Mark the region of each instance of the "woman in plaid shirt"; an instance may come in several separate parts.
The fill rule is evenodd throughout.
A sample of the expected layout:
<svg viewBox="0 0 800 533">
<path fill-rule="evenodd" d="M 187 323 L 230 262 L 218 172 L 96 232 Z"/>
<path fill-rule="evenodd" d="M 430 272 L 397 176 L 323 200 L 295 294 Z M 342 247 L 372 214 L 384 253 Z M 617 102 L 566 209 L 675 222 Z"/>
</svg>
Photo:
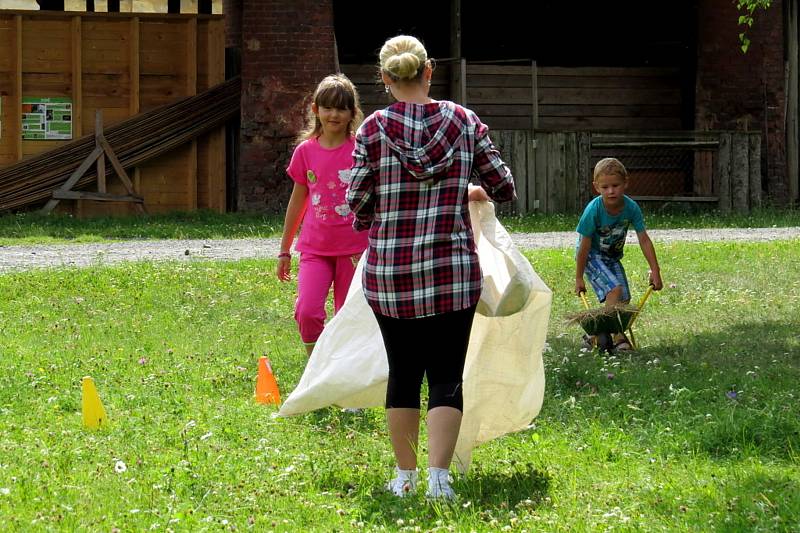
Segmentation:
<svg viewBox="0 0 800 533">
<path fill-rule="evenodd" d="M 397 102 L 367 118 L 357 133 L 347 200 L 355 216 L 354 228 L 369 231 L 369 243 L 362 282 L 365 295 L 380 327 L 389 360 L 389 378 L 386 402 L 389 431 L 397 463 L 397 474 L 387 488 L 400 497 L 415 489 L 417 478 L 417 449 L 420 415 L 420 391 L 424 375 L 428 379 L 429 497 L 452 499 L 455 495 L 448 482 L 448 470 L 458 436 L 463 408 L 462 375 L 473 317 L 482 287 L 482 275 L 473 238 L 468 207 L 469 200 L 509 201 L 515 197 L 513 178 L 488 136 L 488 129 L 473 112 L 450 101 L 434 101 L 428 96 L 433 67 L 422 44 L 414 37 L 398 36 L 388 40 L 380 51 L 381 78 Z M 471 176 L 476 176 L 483 187 L 470 185 Z"/>
</svg>

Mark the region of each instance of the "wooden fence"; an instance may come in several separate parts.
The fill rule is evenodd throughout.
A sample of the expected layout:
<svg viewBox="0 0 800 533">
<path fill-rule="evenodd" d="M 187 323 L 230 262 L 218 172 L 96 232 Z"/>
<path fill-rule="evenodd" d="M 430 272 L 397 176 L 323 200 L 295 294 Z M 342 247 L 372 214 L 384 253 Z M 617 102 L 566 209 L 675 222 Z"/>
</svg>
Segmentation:
<svg viewBox="0 0 800 533">
<path fill-rule="evenodd" d="M 94 131 L 95 110 L 101 110 L 107 126 L 137 114 L 197 93 L 224 81 L 224 22 L 222 16 L 112 13 L 71 13 L 0 10 L 0 133 L 0 166 L 12 164 L 32 155 L 57 147 Z M 218 128 L 170 153 L 137 167 L 131 174 L 137 193 L 144 197 L 148 212 L 209 208 L 219 211 L 225 211 L 225 147 L 224 128 Z M 70 104 L 71 135 L 60 140 L 23 139 L 23 102 L 32 99 L 60 99 Z M 132 208 L 125 204 L 76 201 L 71 208 L 76 215 L 125 214 Z M 109 192 L 122 192 L 122 186 L 114 187 L 109 182 Z"/>
<path fill-rule="evenodd" d="M 631 176 L 628 194 L 641 202 L 701 202 L 714 205 L 723 212 L 735 211 L 743 214 L 761 205 L 761 138 L 759 132 L 674 132 L 670 134 L 594 134 L 587 132 L 555 132 L 511 130 L 492 131 L 492 138 L 515 177 L 518 197 L 515 204 L 502 206 L 503 213 L 579 213 L 594 194 L 591 185 L 594 164 L 602 157 L 617 156 L 627 167 Z"/>
</svg>

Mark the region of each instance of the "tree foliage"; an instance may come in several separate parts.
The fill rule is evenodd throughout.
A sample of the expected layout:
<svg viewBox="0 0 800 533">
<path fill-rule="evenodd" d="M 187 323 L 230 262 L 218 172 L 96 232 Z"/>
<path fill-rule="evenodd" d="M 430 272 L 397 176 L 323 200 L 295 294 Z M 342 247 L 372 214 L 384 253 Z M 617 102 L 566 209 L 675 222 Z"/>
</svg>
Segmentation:
<svg viewBox="0 0 800 533">
<path fill-rule="evenodd" d="M 747 35 L 747 30 L 753 25 L 757 10 L 765 10 L 771 6 L 771 0 L 734 0 L 740 13 L 738 20 L 738 24 L 744 27 L 743 31 L 739 33 L 740 46 L 743 53 L 746 53 L 751 42 Z"/>
</svg>

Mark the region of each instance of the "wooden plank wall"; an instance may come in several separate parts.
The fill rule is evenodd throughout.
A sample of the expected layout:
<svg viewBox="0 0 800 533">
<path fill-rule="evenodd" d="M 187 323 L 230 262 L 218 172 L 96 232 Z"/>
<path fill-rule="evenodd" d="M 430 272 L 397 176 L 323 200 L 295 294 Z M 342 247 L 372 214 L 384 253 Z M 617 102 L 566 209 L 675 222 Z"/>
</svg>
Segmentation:
<svg viewBox="0 0 800 533">
<path fill-rule="evenodd" d="M 0 17 L 0 50 L 4 51 L 0 56 L 0 120 L 2 127 L 0 134 L 0 165 L 7 165 L 18 161 L 21 157 L 20 125 L 21 121 L 20 115 L 21 109 L 18 104 L 21 100 L 21 78 L 15 75 L 19 68 L 21 47 L 17 40 L 21 37 L 21 17 L 16 16 Z"/>
<path fill-rule="evenodd" d="M 0 95 L 2 102 L 0 141 L 0 165 L 13 163 L 27 156 L 57 147 L 66 141 L 22 141 L 19 129 L 22 96 L 69 96 L 73 103 L 73 139 L 94 132 L 95 110 L 102 110 L 105 125 L 110 125 L 134 115 L 194 94 L 224 81 L 224 22 L 221 16 L 105 13 L 72 13 L 0 12 L 0 49 L 13 52 L 0 55 Z M 176 150 L 129 171 L 137 192 L 145 198 L 145 206 L 150 213 L 207 208 L 225 212 L 225 155 L 224 128 L 219 128 Z M 133 205 L 126 203 L 78 201 L 63 201 L 63 208 L 79 216 L 89 216 L 134 213 Z M 123 188 L 117 180 L 110 179 L 108 191 L 122 194 Z"/>
<path fill-rule="evenodd" d="M 675 146 L 662 145 L 656 148 L 661 152 L 679 150 L 690 152 L 684 166 L 691 173 L 692 150 L 707 152 L 713 161 L 713 189 L 704 197 L 693 195 L 691 185 L 692 176 L 680 172 L 676 186 L 661 186 L 662 182 L 672 182 L 675 170 L 663 163 L 643 141 L 640 148 L 612 147 L 607 135 L 594 135 L 587 132 L 555 132 L 511 130 L 494 130 L 491 134 L 492 139 L 515 178 L 517 198 L 516 204 L 502 204 L 499 209 L 503 214 L 524 214 L 537 212 L 578 214 L 595 194 L 591 186 L 593 166 L 600 157 L 611 153 L 619 155 L 631 175 L 631 185 L 627 193 L 643 201 L 666 202 L 670 201 L 715 203 L 721 211 L 745 213 L 761 205 L 761 138 L 759 132 L 701 132 L 704 139 L 696 148 L 675 140 Z"/>
<path fill-rule="evenodd" d="M 763 186 L 761 172 L 761 132 L 720 132 L 719 137 L 719 148 L 716 154 L 713 179 L 715 192 L 718 197 L 718 209 L 724 213 L 732 211 L 742 214 L 746 213 L 761 206 Z"/>
<path fill-rule="evenodd" d="M 551 131 L 681 129 L 681 95 L 678 69 L 667 68 L 613 67 L 539 67 L 536 75 L 538 102 L 538 123 L 540 129 Z M 492 129 L 530 129 L 532 122 L 532 65 L 473 65 L 467 64 L 467 103 Z"/>
<path fill-rule="evenodd" d="M 371 65 L 342 64 L 339 69 L 355 84 L 360 96 L 361 104 L 365 117 L 377 110 L 385 107 L 394 102 L 390 94 L 386 93 L 380 78 L 377 66 Z M 433 99 L 450 99 L 450 64 L 438 65 L 433 74 L 430 95 Z"/>
<path fill-rule="evenodd" d="M 592 153 L 592 132 L 609 132 L 632 138 L 680 131 L 682 104 L 678 68 L 540 67 L 535 69 L 536 87 L 533 83 L 534 65 L 490 65 L 466 64 L 466 104 L 492 129 L 490 134 L 516 179 L 517 203 L 500 206 L 501 213 L 579 213 L 594 194 L 591 185 L 593 164 L 601 157 L 618 156 L 629 166 L 632 178 L 631 194 L 646 200 L 717 202 L 718 209 L 745 212 L 761 203 L 760 138 L 759 133 L 696 132 L 700 137 L 718 139 L 718 147 L 686 148 L 692 144 L 662 145 L 653 149 L 604 146 Z M 394 99 L 385 94 L 375 66 L 344 64 L 341 69 L 356 85 L 360 92 L 365 115 L 390 104 Z M 438 66 L 434 73 L 431 96 L 436 99 L 459 99 L 450 95 L 450 70 L 463 67 L 458 62 Z M 539 129 L 532 133 L 532 109 L 538 109 Z M 691 138 L 695 132 L 679 132 Z M 532 94 L 538 94 L 535 107 Z"/>
<path fill-rule="evenodd" d="M 531 129 L 533 108 L 538 108 L 538 128 L 549 131 L 618 130 L 681 130 L 681 96 L 679 72 L 677 68 L 617 67 L 536 67 L 536 82 L 537 106 L 533 105 L 533 65 L 487 65 L 466 63 L 466 105 L 475 111 L 490 128 L 500 130 L 520 130 Z M 377 66 L 344 64 L 340 67 L 356 84 L 361 93 L 366 114 L 391 103 L 378 80 Z M 444 98 L 459 101 L 458 95 L 451 95 L 450 70 L 461 68 L 459 63 L 440 64 L 434 72 L 431 96 L 436 99 Z"/>
<path fill-rule="evenodd" d="M 536 132 L 532 137 L 530 131 L 514 130 L 497 130 L 489 134 L 515 178 L 517 201 L 513 204 L 502 204 L 499 209 L 504 214 L 524 214 L 536 212 L 553 213 L 577 213 L 590 197 L 591 172 L 588 166 L 591 154 L 589 132 Z"/>
</svg>

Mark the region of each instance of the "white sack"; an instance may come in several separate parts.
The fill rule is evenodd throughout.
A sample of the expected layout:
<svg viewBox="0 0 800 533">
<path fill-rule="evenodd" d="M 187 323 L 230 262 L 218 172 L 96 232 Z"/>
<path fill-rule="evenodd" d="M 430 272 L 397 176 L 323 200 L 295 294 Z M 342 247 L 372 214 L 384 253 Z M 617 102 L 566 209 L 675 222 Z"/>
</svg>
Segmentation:
<svg viewBox="0 0 800 533">
<path fill-rule="evenodd" d="M 514 246 L 508 233 L 495 217 L 493 205 L 487 202 L 470 202 L 470 210 L 474 234 L 484 278 L 484 286 L 473 324 L 463 377 L 464 414 L 454 459 L 463 472 L 470 466 L 472 449 L 483 442 L 527 427 L 540 410 L 544 391 L 544 372 L 542 358 L 549 318 L 552 294 L 523 255 Z M 388 371 L 386 354 L 378 325 L 361 289 L 362 256 L 355 274 L 344 305 L 323 330 L 299 383 L 280 408 L 279 415 L 295 415 L 332 405 L 355 408 L 384 406 Z"/>
</svg>

